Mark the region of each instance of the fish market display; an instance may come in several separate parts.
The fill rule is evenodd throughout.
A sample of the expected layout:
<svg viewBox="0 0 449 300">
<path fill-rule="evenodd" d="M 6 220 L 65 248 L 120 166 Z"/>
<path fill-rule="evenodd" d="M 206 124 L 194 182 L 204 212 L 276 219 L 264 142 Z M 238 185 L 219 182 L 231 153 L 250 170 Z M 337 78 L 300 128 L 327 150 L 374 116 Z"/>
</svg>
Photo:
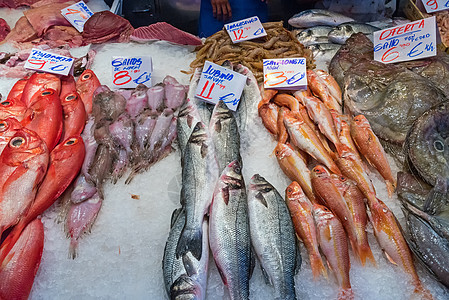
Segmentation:
<svg viewBox="0 0 449 300">
<path fill-rule="evenodd" d="M 296 299 L 296 295 L 294 277 L 295 269 L 300 267 L 301 261 L 297 261 L 297 253 L 294 229 L 287 207 L 283 199 L 273 186 L 269 183 L 259 174 L 255 174 L 251 179 L 249 188 L 248 199 L 248 206 L 252 245 L 262 267 L 266 282 L 274 286 L 275 292 L 275 299 Z"/>
<path fill-rule="evenodd" d="M 207 38 L 203 45 L 197 48 L 197 58 L 190 65 L 191 69 L 202 67 L 205 61 L 208 60 L 220 65 L 227 60 L 233 63 L 240 63 L 248 68 L 252 71 L 258 82 L 263 82 L 263 68 L 262 59 L 275 58 L 302 57 L 307 57 L 307 67 L 310 68 L 314 67 L 310 51 L 304 48 L 294 37 L 291 32 L 283 28 L 282 22 L 263 23 L 267 36 L 254 40 L 241 42 L 237 44 L 233 44 L 226 30 L 222 30 Z"/>
<path fill-rule="evenodd" d="M 148 26 L 136 28 L 130 37 L 131 41 L 142 43 L 160 40 L 165 40 L 174 43 L 182 45 L 190 45 L 197 46 L 202 44 L 202 41 L 198 37 L 186 32 L 179 29 L 165 22 L 159 22 L 157 23 L 148 25 Z"/>
<path fill-rule="evenodd" d="M 299 42 L 305 46 L 309 46 L 313 44 L 329 43 L 328 35 L 333 29 L 334 28 L 330 26 L 326 26 L 321 25 L 317 26 L 316 26 L 300 31 L 296 34 L 296 38 L 297 38 Z"/>
<path fill-rule="evenodd" d="M 449 27 L 448 23 L 449 17 L 449 12 L 446 10 L 441 10 L 443 11 L 439 11 L 434 14 L 435 15 L 437 24 L 441 39 L 444 45 L 448 45 L 449 43 Z"/>
<path fill-rule="evenodd" d="M 299 28 L 307 28 L 320 25 L 333 26 L 339 25 L 343 23 L 355 21 L 353 19 L 341 14 L 330 11 L 318 9 L 309 9 L 311 10 L 306 10 L 299 13 L 290 18 L 288 22 L 291 26 Z"/>
</svg>

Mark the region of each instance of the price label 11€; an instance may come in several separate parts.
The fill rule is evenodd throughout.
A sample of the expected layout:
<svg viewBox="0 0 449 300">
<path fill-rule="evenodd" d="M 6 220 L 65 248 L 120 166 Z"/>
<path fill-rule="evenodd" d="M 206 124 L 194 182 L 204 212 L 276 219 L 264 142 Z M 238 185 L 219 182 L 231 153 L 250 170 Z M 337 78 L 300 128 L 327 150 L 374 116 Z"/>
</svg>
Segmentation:
<svg viewBox="0 0 449 300">
<path fill-rule="evenodd" d="M 83 32 L 84 25 L 87 20 L 93 15 L 93 13 L 89 8 L 83 1 L 79 1 L 79 2 L 69 6 L 61 10 L 61 14 L 80 32 Z"/>
<path fill-rule="evenodd" d="M 148 87 L 152 86 L 151 85 L 152 65 L 152 60 L 150 56 L 136 56 L 130 57 L 118 56 L 114 56 L 111 61 L 113 78 L 113 86 L 120 88 L 135 88 L 139 84 L 144 84 Z"/>
<path fill-rule="evenodd" d="M 264 88 L 289 89 L 298 89 L 307 86 L 306 65 L 306 58 L 282 58 L 280 59 L 263 59 L 264 84 Z"/>
<path fill-rule="evenodd" d="M 261 37 L 268 35 L 267 34 L 262 25 L 258 17 L 256 16 L 228 24 L 225 24 L 225 28 L 230 36 L 233 43 L 237 43 L 242 41 L 249 40 Z"/>
<path fill-rule="evenodd" d="M 68 75 L 72 67 L 74 60 L 73 58 L 63 56 L 38 49 L 33 48 L 24 66 L 25 68 L 30 69 L 46 72 L 62 75 Z"/>
<path fill-rule="evenodd" d="M 223 100 L 230 110 L 236 111 L 238 107 L 243 89 L 246 83 L 247 77 L 243 75 L 208 61 L 206 61 L 195 93 L 195 96 L 205 101 L 215 104 L 222 100 Z"/>
</svg>

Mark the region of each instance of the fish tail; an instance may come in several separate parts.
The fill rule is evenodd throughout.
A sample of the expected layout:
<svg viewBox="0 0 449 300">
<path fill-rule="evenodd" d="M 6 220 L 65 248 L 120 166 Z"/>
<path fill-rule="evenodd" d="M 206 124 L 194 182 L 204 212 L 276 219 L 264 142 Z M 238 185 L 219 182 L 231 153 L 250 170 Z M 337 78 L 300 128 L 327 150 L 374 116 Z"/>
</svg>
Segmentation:
<svg viewBox="0 0 449 300">
<path fill-rule="evenodd" d="M 347 149 L 347 146 L 343 144 L 340 142 L 334 144 L 337 152 L 339 156 L 341 156 L 343 152 L 343 151 Z"/>
<path fill-rule="evenodd" d="M 340 170 L 337 166 L 332 160 L 329 164 L 328 169 L 329 167 L 329 170 L 335 174 L 341 175 L 341 171 Z"/>
<path fill-rule="evenodd" d="M 198 228 L 191 229 L 189 228 L 184 228 L 178 241 L 176 252 L 177 258 L 182 257 L 190 251 L 194 257 L 198 260 L 200 260 L 202 255 L 202 228 L 201 226 Z"/>
<path fill-rule="evenodd" d="M 386 185 L 389 197 L 391 198 L 394 193 L 395 189 L 395 187 L 394 183 L 390 181 L 386 181 Z"/>
<path fill-rule="evenodd" d="M 72 237 L 71 238 L 69 247 L 68 258 L 75 259 L 77 256 L 78 240 L 76 238 Z"/>
<path fill-rule="evenodd" d="M 338 294 L 338 300 L 353 300 L 354 298 L 354 294 L 352 290 L 352 288 L 344 288 L 340 290 Z"/>
<path fill-rule="evenodd" d="M 421 282 L 417 282 L 415 285 L 414 294 L 418 294 L 422 300 L 433 300 L 433 297 L 429 290 L 422 286 Z"/>
<path fill-rule="evenodd" d="M 372 251 L 368 243 L 367 243 L 363 245 L 359 245 L 359 256 L 363 267 L 368 259 L 372 264 L 373 266 L 377 266 L 376 262 L 373 255 Z"/>
<path fill-rule="evenodd" d="M 313 274 L 314 279 L 316 279 L 321 275 L 322 275 L 327 279 L 328 277 L 326 269 L 324 266 L 322 259 L 319 253 L 314 254 L 310 255 L 310 259 L 311 267 Z"/>
</svg>

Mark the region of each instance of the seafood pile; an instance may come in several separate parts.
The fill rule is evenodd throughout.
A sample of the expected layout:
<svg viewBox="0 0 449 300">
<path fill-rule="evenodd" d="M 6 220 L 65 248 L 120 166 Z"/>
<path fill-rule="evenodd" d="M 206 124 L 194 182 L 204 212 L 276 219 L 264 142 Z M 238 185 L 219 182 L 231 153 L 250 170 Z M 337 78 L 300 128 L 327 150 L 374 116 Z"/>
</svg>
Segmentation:
<svg viewBox="0 0 449 300">
<path fill-rule="evenodd" d="M 175 78 L 166 76 L 163 82 L 149 88 L 142 84 L 133 89 L 112 91 L 106 86 L 101 86 L 92 71 L 88 76 L 81 76 L 80 80 L 87 82 L 84 87 L 93 96 L 92 105 L 89 110 L 93 112 L 82 135 L 86 145 L 86 156 L 81 171 L 71 192 L 66 198 L 66 233 L 71 238 L 69 256 L 75 259 L 78 240 L 83 234 L 90 230 L 100 210 L 104 197 L 104 184 L 108 178 L 114 183 L 130 170 L 130 174 L 125 182 L 129 184 L 136 174 L 144 172 L 157 162 L 167 156 L 172 150 L 172 143 L 176 138 L 176 124 L 178 109 L 185 101 L 186 94 L 185 87 L 177 82 Z"/>
<path fill-rule="evenodd" d="M 384 178 L 387 189 L 391 197 L 395 189 L 396 183 L 382 146 L 364 115 L 351 116 L 342 114 L 341 105 L 342 101 L 340 88 L 332 76 L 321 70 L 307 70 L 308 89 L 296 91 L 292 94 L 271 89 L 265 89 L 259 107 L 259 113 L 265 126 L 276 138 L 278 143 L 275 152 L 280 167 L 293 183 L 286 189 L 286 198 L 298 237 L 303 241 L 308 252 L 314 276 L 327 275 L 318 248 L 322 251 L 340 287 L 339 298 L 354 298 L 349 277 L 350 264 L 348 250 L 348 240 L 355 258 L 363 265 L 369 260 L 372 264 L 376 264 L 368 242 L 366 228 L 369 220 L 372 225 L 378 242 L 390 261 L 401 268 L 408 277 L 414 288 L 414 293 L 426 299 L 432 299 L 431 295 L 423 286 L 416 272 L 413 262 L 412 254 L 402 234 L 400 225 L 389 208 L 376 196 L 376 192 L 368 175 L 370 172 L 362 157 Z"/>
<path fill-rule="evenodd" d="M 283 26 L 283 22 L 277 22 L 263 23 L 267 36 L 249 41 L 244 41 L 234 45 L 226 30 L 224 29 L 207 38 L 202 46 L 197 47 L 197 54 L 196 58 L 189 66 L 194 69 L 203 66 L 205 61 L 208 60 L 220 65 L 227 60 L 235 64 L 242 64 L 251 70 L 259 83 L 263 81 L 263 59 L 298 57 L 305 57 L 307 60 L 307 68 L 314 68 L 311 52 L 303 47 L 295 38 L 290 31 L 286 30 Z"/>
<path fill-rule="evenodd" d="M 449 13 L 447 10 L 443 10 L 435 13 L 436 20 L 442 43 L 445 45 L 449 45 Z"/>
<path fill-rule="evenodd" d="M 62 77 L 44 73 L 35 73 L 32 75 L 21 79 L 15 83 L 6 99 L 0 103 L 1 153 L 0 157 L 1 187 L 2 196 L 0 202 L 0 266 L 0 297 L 6 299 L 22 299 L 28 297 L 41 259 L 44 240 L 44 232 L 41 220 L 36 218 L 50 207 L 66 189 L 76 176 L 82 165 L 85 151 L 83 139 L 80 135 L 84 127 L 87 113 L 85 108 L 93 101 L 85 92 L 80 81 L 76 82 L 71 75 Z"/>
</svg>

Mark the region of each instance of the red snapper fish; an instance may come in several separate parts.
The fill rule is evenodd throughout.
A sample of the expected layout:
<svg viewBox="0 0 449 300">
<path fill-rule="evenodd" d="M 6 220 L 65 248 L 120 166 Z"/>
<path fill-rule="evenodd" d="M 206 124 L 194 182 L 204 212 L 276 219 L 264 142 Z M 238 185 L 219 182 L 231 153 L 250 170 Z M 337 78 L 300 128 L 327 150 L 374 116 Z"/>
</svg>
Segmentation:
<svg viewBox="0 0 449 300">
<path fill-rule="evenodd" d="M 3 261 L 0 261 L 0 299 L 4 299 L 27 300 L 33 285 L 34 279 L 39 267 L 42 255 L 44 242 L 44 230 L 42 222 L 37 218 L 25 228 L 9 254 Z"/>
<path fill-rule="evenodd" d="M 24 88 L 27 82 L 29 77 L 25 77 L 18 80 L 14 85 L 8 95 L 7 99 L 1 102 L 0 103 L 0 118 L 5 119 L 9 117 L 13 117 L 19 121 L 23 120 L 23 116 L 27 108 L 25 104 L 21 99 Z"/>
<path fill-rule="evenodd" d="M 6 119 L 0 120 L 0 153 L 2 152 L 9 142 L 12 137 L 14 136 L 17 131 L 17 130 L 22 128 L 22 126 L 20 122 L 13 118 L 8 118 Z"/>
<path fill-rule="evenodd" d="M 82 100 L 87 114 L 91 114 L 92 110 L 92 105 L 93 95 L 96 89 L 101 86 L 101 85 L 97 77 L 93 71 L 87 68 L 81 75 L 76 83 L 76 89 Z"/>
<path fill-rule="evenodd" d="M 61 137 L 63 124 L 62 119 L 62 107 L 57 93 L 52 89 L 47 89 L 40 92 L 36 97 L 32 105 L 28 108 L 22 121 L 22 126 L 34 131 L 44 140 L 50 152 L 56 145 Z"/>
<path fill-rule="evenodd" d="M 23 93 L 21 99 L 24 104 L 28 107 L 36 101 L 35 97 L 39 95 L 40 92 L 47 89 L 53 89 L 58 96 L 61 89 L 61 82 L 58 76 L 48 73 L 33 73 L 28 80 L 23 90 Z"/>
<path fill-rule="evenodd" d="M 85 126 L 87 117 L 84 105 L 79 95 L 76 91 L 72 93 L 67 93 L 65 96 L 60 98 L 63 112 L 63 130 L 61 140 L 66 140 L 68 137 L 81 134 Z"/>
<path fill-rule="evenodd" d="M 0 236 L 9 227 L 16 224 L 25 213 L 32 203 L 35 197 L 38 187 L 46 173 L 49 159 L 49 153 L 44 141 L 34 132 L 23 127 L 14 135 L 0 157 Z"/>
</svg>

